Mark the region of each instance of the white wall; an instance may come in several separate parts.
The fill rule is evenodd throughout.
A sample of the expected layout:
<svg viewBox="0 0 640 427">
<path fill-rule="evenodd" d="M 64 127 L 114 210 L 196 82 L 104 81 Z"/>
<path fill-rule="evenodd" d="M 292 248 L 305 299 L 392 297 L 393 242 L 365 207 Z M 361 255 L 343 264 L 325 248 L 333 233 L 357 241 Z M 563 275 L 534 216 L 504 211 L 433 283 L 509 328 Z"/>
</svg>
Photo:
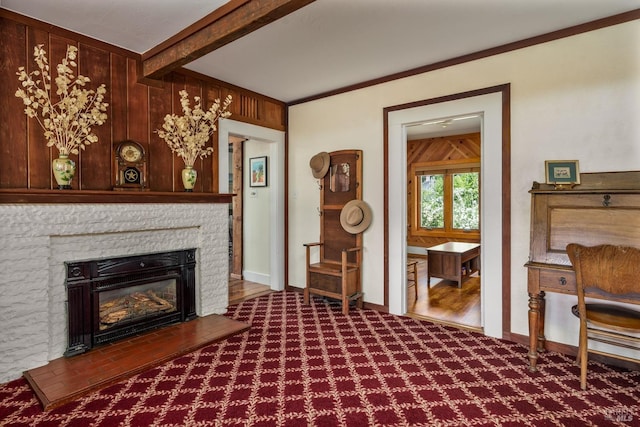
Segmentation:
<svg viewBox="0 0 640 427">
<path fill-rule="evenodd" d="M 525 264 L 529 255 L 530 199 L 528 192 L 534 180 L 544 181 L 544 159 L 579 159 L 582 172 L 640 170 L 640 20 L 615 26 L 363 89 L 291 107 L 289 111 L 289 280 L 291 285 L 303 287 L 305 279 L 303 243 L 317 240 L 319 232 L 316 209 L 319 202 L 317 187 L 308 166 L 309 159 L 317 152 L 351 148 L 363 150 L 363 197 L 372 207 L 375 216 L 372 225 L 364 234 L 364 262 L 363 288 L 366 302 L 383 305 L 384 242 L 383 159 L 383 108 L 390 106 L 503 84 L 511 83 L 511 246 L 512 269 L 511 332 L 528 334 L 527 312 L 528 302 Z M 549 340 L 572 344 L 577 344 L 577 322 L 569 312 L 573 297 L 548 293 L 546 335 Z"/>
<path fill-rule="evenodd" d="M 267 182 L 267 187 L 250 187 L 250 158 L 267 156 L 267 172 L 270 167 L 269 160 L 270 148 L 269 143 L 250 139 L 243 143 L 244 152 L 243 167 L 244 176 L 243 185 L 243 277 L 248 280 L 266 285 L 270 285 L 270 225 L 271 221 L 270 212 L 272 186 Z"/>
</svg>

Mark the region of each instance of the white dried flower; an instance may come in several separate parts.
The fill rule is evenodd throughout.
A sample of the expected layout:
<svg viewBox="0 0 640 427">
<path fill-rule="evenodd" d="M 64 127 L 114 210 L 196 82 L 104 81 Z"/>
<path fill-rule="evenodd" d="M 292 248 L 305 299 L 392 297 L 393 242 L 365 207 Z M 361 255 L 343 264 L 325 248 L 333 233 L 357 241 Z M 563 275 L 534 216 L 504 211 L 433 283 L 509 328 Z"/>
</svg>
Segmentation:
<svg viewBox="0 0 640 427">
<path fill-rule="evenodd" d="M 97 136 L 91 132 L 91 127 L 95 125 L 102 125 L 107 119 L 106 111 L 109 104 L 103 102 L 106 91 L 105 84 L 100 85 L 95 91 L 83 88 L 91 79 L 81 75 L 75 76 L 72 67 L 76 68 L 77 47 L 68 45 L 65 58 L 56 66 L 57 76 L 54 80 L 56 85 L 55 93 L 52 93 L 48 62 L 43 45 L 39 44 L 34 47 L 34 59 L 39 69 L 26 74 L 25 67 L 19 67 L 17 74 L 22 87 L 16 91 L 15 96 L 21 98 L 25 106 L 25 114 L 36 119 L 43 129 L 48 147 L 55 146 L 59 151 L 60 155 L 77 154 L 80 149 L 84 150 L 87 145 L 98 141 Z M 41 80 L 35 77 L 41 76 Z"/>
<path fill-rule="evenodd" d="M 188 94 L 185 90 L 179 91 L 183 115 L 169 114 L 165 116 L 162 128 L 155 131 L 167 144 L 172 151 L 183 159 L 185 165 L 192 167 L 198 157 L 204 158 L 213 153 L 214 147 L 205 147 L 211 136 L 217 130 L 216 123 L 219 119 L 230 117 L 231 113 L 227 110 L 233 98 L 229 94 L 221 106 L 219 98 L 215 100 L 212 106 L 206 111 L 202 110 L 200 97 L 194 97 L 195 105 L 191 109 Z"/>
</svg>

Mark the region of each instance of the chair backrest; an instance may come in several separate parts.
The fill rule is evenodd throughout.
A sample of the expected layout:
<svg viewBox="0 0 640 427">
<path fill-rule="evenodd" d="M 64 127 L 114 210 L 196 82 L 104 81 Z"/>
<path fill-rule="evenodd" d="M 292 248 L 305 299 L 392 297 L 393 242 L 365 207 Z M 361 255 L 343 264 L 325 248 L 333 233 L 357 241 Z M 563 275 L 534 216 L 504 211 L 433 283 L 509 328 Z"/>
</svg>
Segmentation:
<svg viewBox="0 0 640 427">
<path fill-rule="evenodd" d="M 621 300 L 631 302 L 640 303 L 640 249 L 634 247 L 610 245 L 606 244 L 590 247 L 572 243 L 565 248 L 576 274 L 576 279 L 578 296 L 584 297 L 585 292 L 596 295 L 614 295 L 618 297 L 625 297 Z"/>
<path fill-rule="evenodd" d="M 328 262 L 341 263 L 342 250 L 355 247 L 362 247 L 362 233 L 352 234 L 343 229 L 340 222 L 341 211 L 345 204 L 354 199 L 362 200 L 362 150 L 341 150 L 330 153 L 330 169 L 321 182 L 321 231 L 320 240 L 323 244 L 320 257 L 322 262 Z M 348 264 L 357 264 L 359 253 L 349 253 L 348 258 Z"/>
</svg>

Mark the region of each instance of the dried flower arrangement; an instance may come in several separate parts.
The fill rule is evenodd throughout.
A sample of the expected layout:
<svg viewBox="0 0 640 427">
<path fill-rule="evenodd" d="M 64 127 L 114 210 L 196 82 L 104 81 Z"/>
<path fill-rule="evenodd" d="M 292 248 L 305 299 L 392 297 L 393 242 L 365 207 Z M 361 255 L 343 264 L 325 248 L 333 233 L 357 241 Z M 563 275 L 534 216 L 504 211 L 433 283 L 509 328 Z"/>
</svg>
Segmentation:
<svg viewBox="0 0 640 427">
<path fill-rule="evenodd" d="M 233 99 L 229 94 L 221 105 L 220 99 L 216 99 L 208 110 L 202 110 L 200 97 L 194 97 L 195 104 L 191 109 L 188 93 L 184 90 L 179 92 L 183 115 L 167 114 L 164 119 L 163 129 L 155 131 L 168 145 L 173 152 L 183 159 L 185 166 L 192 167 L 198 157 L 204 158 L 213 153 L 214 147 L 205 147 L 212 134 L 217 130 L 216 123 L 219 119 L 226 118 L 232 114 L 227 110 Z"/>
<path fill-rule="evenodd" d="M 91 79 L 81 75 L 75 76 L 72 67 L 76 68 L 77 47 L 68 45 L 65 57 L 56 67 L 57 75 L 54 80 L 57 89 L 53 93 L 50 69 L 43 44 L 35 45 L 33 56 L 39 69 L 27 74 L 24 67 L 19 67 L 17 74 L 22 85 L 15 93 L 16 97 L 22 98 L 25 106 L 25 114 L 29 117 L 35 118 L 43 129 L 48 147 L 55 146 L 61 156 L 67 156 L 71 153 L 76 154 L 86 146 L 98 141 L 98 137 L 91 131 L 93 125 L 102 125 L 107 119 L 107 103 L 103 102 L 106 91 L 105 85 L 101 84 L 95 91 L 84 87 Z"/>
</svg>

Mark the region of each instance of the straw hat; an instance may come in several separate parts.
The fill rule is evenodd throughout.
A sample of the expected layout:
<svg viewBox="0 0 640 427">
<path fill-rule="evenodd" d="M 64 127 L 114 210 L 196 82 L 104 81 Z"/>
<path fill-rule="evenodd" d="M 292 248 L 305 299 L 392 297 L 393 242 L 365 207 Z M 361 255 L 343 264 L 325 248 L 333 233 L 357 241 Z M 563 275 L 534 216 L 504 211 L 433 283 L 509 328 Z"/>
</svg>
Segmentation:
<svg viewBox="0 0 640 427">
<path fill-rule="evenodd" d="M 372 213 L 368 204 L 361 200 L 351 200 L 341 209 L 340 220 L 341 224 L 344 230 L 352 234 L 357 234 L 366 230 L 372 222 Z"/>
<path fill-rule="evenodd" d="M 326 152 L 320 152 L 312 157 L 310 161 L 310 166 L 312 170 L 313 176 L 318 179 L 323 178 L 326 174 L 329 168 L 330 164 L 330 155 Z"/>
</svg>

